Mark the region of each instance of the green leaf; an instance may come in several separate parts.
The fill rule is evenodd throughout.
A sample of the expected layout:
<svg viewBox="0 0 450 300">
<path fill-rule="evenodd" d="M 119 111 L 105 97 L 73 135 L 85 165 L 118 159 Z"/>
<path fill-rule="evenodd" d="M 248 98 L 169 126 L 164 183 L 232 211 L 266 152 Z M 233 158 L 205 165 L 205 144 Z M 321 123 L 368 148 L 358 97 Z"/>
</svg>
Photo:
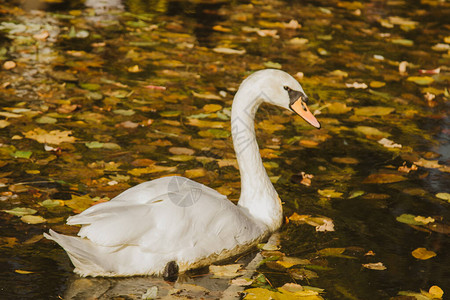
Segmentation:
<svg viewBox="0 0 450 300">
<path fill-rule="evenodd" d="M 17 151 L 13 153 L 12 156 L 16 158 L 22 158 L 29 159 L 31 157 L 32 153 L 32 151 Z"/>
<path fill-rule="evenodd" d="M 422 225 L 424 224 L 415 220 L 416 216 L 409 214 L 402 214 L 396 218 L 397 221 L 403 223 L 410 225 Z"/>
<path fill-rule="evenodd" d="M 18 216 L 31 215 L 36 213 L 37 211 L 37 210 L 29 208 L 21 207 L 17 207 L 11 210 L 1 210 L 4 212 L 8 213 L 12 215 Z"/>
<path fill-rule="evenodd" d="M 270 68 L 277 69 L 281 69 L 282 67 L 282 65 L 281 64 L 276 62 L 268 61 L 269 62 L 265 62 L 264 65 L 265 67 Z"/>
<path fill-rule="evenodd" d="M 419 85 L 427 85 L 432 83 L 433 81 L 434 83 L 434 78 L 427 76 L 411 76 L 407 78 L 407 81 L 410 81 L 415 83 Z"/>
</svg>

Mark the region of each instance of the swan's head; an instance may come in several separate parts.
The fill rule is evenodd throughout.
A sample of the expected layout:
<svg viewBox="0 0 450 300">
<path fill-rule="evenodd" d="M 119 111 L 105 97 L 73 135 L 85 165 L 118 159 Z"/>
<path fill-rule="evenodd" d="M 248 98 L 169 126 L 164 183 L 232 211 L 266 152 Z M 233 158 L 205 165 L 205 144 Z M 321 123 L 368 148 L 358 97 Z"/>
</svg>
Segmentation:
<svg viewBox="0 0 450 300">
<path fill-rule="evenodd" d="M 264 101 L 292 111 L 300 116 L 311 125 L 317 128 L 322 127 L 315 117 L 310 111 L 307 106 L 309 100 L 299 82 L 286 72 L 280 70 L 268 69 L 266 70 L 262 70 L 254 73 L 251 77 L 256 77 L 259 87 L 262 91 Z"/>
</svg>

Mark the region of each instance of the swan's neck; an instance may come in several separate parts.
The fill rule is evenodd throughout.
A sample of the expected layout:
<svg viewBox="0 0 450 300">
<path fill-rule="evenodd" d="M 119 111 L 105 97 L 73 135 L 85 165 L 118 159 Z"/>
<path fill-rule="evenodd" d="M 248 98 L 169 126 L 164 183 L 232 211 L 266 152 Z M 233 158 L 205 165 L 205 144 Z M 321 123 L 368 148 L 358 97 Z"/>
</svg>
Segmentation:
<svg viewBox="0 0 450 300">
<path fill-rule="evenodd" d="M 254 127 L 254 119 L 256 111 L 263 100 L 260 95 L 255 93 L 258 89 L 249 90 L 250 87 L 245 88 L 243 84 L 237 93 L 233 102 L 231 120 L 231 127 L 234 147 L 240 171 L 241 179 L 241 193 L 238 205 L 247 211 L 251 216 L 267 225 L 270 230 L 274 231 L 280 227 L 282 222 L 282 207 L 278 195 L 271 182 L 263 165 L 256 138 Z"/>
</svg>

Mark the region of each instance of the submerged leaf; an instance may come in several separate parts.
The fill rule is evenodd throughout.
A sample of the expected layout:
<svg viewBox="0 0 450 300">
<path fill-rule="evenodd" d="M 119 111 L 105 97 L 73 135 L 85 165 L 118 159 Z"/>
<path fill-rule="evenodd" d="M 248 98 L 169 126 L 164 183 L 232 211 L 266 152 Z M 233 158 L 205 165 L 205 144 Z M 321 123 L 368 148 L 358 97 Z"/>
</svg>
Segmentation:
<svg viewBox="0 0 450 300">
<path fill-rule="evenodd" d="M 380 173 L 376 173 L 378 174 L 373 174 L 369 175 L 366 179 L 364 179 L 363 183 L 376 184 L 380 184 L 393 183 L 407 180 L 407 178 L 401 175 L 386 173 L 388 174 Z"/>
</svg>

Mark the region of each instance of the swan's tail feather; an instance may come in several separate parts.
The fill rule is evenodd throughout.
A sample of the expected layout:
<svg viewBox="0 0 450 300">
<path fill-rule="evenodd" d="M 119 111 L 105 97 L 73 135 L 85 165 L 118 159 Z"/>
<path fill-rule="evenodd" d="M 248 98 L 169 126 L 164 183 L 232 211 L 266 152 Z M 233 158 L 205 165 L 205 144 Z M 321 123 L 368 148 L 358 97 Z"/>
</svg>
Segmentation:
<svg viewBox="0 0 450 300">
<path fill-rule="evenodd" d="M 57 233 L 51 229 L 48 234 L 44 232 L 44 237 L 48 239 L 52 240 L 59 244 L 68 254 L 70 259 L 75 267 L 74 272 L 84 277 L 87 276 L 108 276 L 108 272 L 99 264 L 95 262 L 96 258 L 99 254 L 97 249 L 92 245 L 90 241 L 83 239 L 79 237 L 69 236 Z M 103 270 L 103 272 L 99 272 L 99 270 Z"/>
</svg>

